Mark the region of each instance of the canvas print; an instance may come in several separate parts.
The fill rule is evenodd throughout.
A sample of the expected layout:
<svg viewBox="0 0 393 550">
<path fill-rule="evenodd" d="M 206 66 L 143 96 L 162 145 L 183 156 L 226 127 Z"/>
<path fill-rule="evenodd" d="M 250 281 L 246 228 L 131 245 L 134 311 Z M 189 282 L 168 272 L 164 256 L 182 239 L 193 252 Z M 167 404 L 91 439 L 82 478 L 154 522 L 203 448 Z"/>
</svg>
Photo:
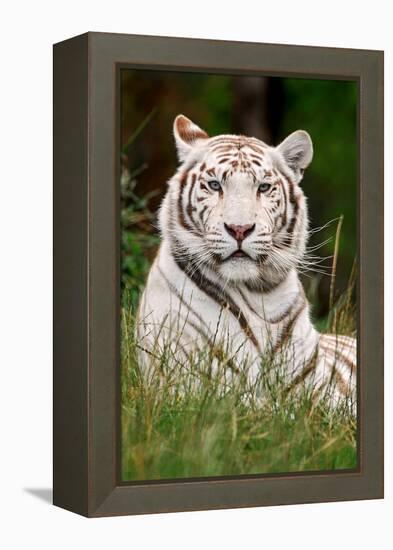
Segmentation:
<svg viewBox="0 0 393 550">
<path fill-rule="evenodd" d="M 129 68 L 120 70 L 119 181 L 121 209 L 121 412 L 121 477 L 124 482 L 356 469 L 358 464 L 357 395 L 356 223 L 357 185 L 357 82 L 349 81 L 138 70 Z"/>
</svg>

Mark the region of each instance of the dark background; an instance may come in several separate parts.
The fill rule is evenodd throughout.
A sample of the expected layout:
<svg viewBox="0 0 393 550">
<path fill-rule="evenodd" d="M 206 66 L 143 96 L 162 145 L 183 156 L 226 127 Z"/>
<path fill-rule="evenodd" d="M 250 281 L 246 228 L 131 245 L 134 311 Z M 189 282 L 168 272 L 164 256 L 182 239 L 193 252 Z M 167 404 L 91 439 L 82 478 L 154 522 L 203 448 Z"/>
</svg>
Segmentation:
<svg viewBox="0 0 393 550">
<path fill-rule="evenodd" d="M 314 158 L 304 177 L 302 186 L 308 199 L 311 229 L 343 216 L 342 230 L 340 236 L 335 293 L 336 297 L 345 290 L 356 254 L 357 102 L 357 87 L 356 82 L 273 77 L 251 77 L 156 71 L 128 70 L 121 71 L 121 131 L 122 183 L 121 187 L 122 227 L 122 283 L 130 292 L 136 302 L 158 244 L 158 237 L 154 227 L 156 210 L 166 190 L 166 183 L 175 172 L 177 161 L 172 129 L 174 119 L 179 112 L 190 118 L 211 136 L 224 133 L 243 134 L 253 136 L 275 146 L 294 130 L 303 129 L 310 133 L 314 146 Z M 306 290 L 313 303 L 313 312 L 316 319 L 325 319 L 329 309 L 330 275 L 332 259 L 327 258 L 323 263 L 325 274 L 311 272 L 304 280 Z M 311 237 L 310 246 L 331 239 L 316 254 L 326 257 L 333 255 L 337 220 Z"/>
</svg>

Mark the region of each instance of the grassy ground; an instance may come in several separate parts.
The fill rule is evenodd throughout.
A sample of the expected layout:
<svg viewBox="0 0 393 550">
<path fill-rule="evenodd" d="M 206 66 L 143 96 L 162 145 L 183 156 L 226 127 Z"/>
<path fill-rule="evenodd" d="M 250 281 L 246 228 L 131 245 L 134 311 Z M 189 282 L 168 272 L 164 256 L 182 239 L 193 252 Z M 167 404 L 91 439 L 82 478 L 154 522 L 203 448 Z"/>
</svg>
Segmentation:
<svg viewBox="0 0 393 550">
<path fill-rule="evenodd" d="M 224 389 L 218 377 L 226 367 L 223 363 L 214 377 L 210 371 L 210 357 L 205 353 L 191 359 L 184 369 L 181 364 L 171 368 L 167 353 L 163 352 L 157 360 L 148 382 L 142 375 L 137 359 L 138 345 L 134 338 L 134 296 L 132 300 L 123 299 L 122 318 L 122 476 L 124 481 L 153 479 L 178 478 L 339 469 L 356 467 L 356 419 L 343 408 L 333 411 L 323 402 L 315 404 L 305 389 L 299 393 L 285 394 L 278 366 L 264 363 L 261 378 L 254 387 L 248 387 L 244 377 L 237 376 Z M 324 326 L 326 330 L 334 329 L 341 333 L 354 334 L 354 313 L 349 292 L 337 302 Z M 256 397 L 261 390 L 266 396 L 262 404 Z"/>
</svg>

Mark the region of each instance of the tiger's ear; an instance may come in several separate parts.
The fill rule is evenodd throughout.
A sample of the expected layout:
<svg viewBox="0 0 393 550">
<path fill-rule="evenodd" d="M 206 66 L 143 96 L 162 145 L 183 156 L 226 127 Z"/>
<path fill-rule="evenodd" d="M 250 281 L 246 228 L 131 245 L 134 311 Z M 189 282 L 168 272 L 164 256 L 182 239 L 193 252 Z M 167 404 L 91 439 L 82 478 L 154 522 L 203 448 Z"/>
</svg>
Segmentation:
<svg viewBox="0 0 393 550">
<path fill-rule="evenodd" d="M 198 142 L 200 140 L 208 139 L 208 134 L 189 119 L 181 114 L 176 117 L 173 130 L 175 138 L 179 161 L 183 162 L 186 158 L 191 150 Z"/>
<path fill-rule="evenodd" d="M 300 179 L 305 169 L 310 163 L 313 157 L 313 144 L 310 136 L 305 130 L 297 130 L 288 136 L 277 148 L 277 149 L 281 154 L 287 164 Z"/>
</svg>

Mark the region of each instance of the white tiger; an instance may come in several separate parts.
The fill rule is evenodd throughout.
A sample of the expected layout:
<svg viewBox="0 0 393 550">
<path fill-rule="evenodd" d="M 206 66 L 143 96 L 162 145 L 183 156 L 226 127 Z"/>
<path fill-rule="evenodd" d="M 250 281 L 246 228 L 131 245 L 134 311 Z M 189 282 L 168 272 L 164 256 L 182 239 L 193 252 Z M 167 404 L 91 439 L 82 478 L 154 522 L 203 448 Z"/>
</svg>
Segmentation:
<svg viewBox="0 0 393 550">
<path fill-rule="evenodd" d="M 305 196 L 299 184 L 305 169 L 312 160 L 313 148 L 309 134 L 301 130 L 294 132 L 277 147 L 270 147 L 256 138 L 233 135 L 222 135 L 212 138 L 186 117 L 178 115 L 174 123 L 174 132 L 180 165 L 177 172 L 171 179 L 159 213 L 159 223 L 162 239 L 159 251 L 150 271 L 138 312 L 138 337 L 143 350 L 156 350 L 173 340 L 173 350 L 184 359 L 196 349 L 219 346 L 233 355 L 236 365 L 247 366 L 247 375 L 252 383 L 261 371 L 261 355 L 268 353 L 273 357 L 285 354 L 285 378 L 289 388 L 310 382 L 317 395 L 325 388 L 332 388 L 333 403 L 340 402 L 344 395 L 354 402 L 356 385 L 356 339 L 345 336 L 320 335 L 310 322 L 309 305 L 299 279 L 297 268 L 305 253 L 308 231 L 308 216 Z"/>
</svg>

